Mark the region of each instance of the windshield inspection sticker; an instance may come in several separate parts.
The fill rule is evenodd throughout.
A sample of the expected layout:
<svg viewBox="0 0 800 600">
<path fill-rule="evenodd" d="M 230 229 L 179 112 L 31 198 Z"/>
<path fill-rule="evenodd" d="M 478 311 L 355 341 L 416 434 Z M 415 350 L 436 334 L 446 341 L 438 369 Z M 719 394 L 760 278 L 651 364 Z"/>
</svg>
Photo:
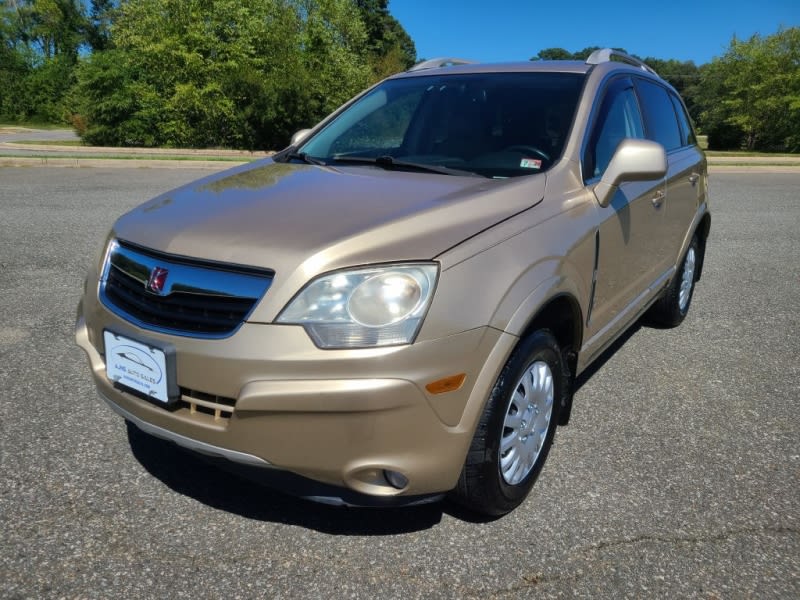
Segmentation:
<svg viewBox="0 0 800 600">
<path fill-rule="evenodd" d="M 528 158 L 522 158 L 520 164 L 520 168 L 535 169 L 541 169 L 542 161 L 538 159 Z"/>
</svg>

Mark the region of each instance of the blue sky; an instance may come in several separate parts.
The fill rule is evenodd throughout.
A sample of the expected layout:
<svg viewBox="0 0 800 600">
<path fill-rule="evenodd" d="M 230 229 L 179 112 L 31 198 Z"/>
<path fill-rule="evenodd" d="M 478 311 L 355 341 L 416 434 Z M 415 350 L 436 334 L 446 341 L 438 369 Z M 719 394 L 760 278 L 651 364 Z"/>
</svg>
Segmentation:
<svg viewBox="0 0 800 600">
<path fill-rule="evenodd" d="M 748 38 L 755 33 L 770 35 L 781 27 L 800 26 L 800 0 L 641 0 L 637 1 L 567 0 L 500 2 L 472 0 L 430 0 L 426 2 L 411 0 L 390 0 L 389 9 L 415 41 L 419 58 L 450 56 L 489 62 L 509 60 L 526 60 L 544 48 L 561 47 L 573 52 L 589 46 L 620 47 L 634 54 L 665 59 L 692 60 L 699 65 L 723 54 L 734 34 L 740 38 Z"/>
</svg>

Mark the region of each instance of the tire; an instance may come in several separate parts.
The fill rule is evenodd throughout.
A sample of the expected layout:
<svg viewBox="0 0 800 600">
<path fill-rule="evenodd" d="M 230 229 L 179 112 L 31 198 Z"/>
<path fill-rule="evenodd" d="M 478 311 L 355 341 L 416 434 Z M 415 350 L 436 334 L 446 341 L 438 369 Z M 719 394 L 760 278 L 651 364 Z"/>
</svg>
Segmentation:
<svg viewBox="0 0 800 600">
<path fill-rule="evenodd" d="M 701 258 L 697 236 L 694 236 L 684 256 L 679 269 L 673 279 L 660 297 L 647 313 L 647 320 L 652 324 L 663 327 L 670 328 L 680 325 L 689 311 Z"/>
<path fill-rule="evenodd" d="M 498 516 L 508 513 L 524 501 L 543 467 L 550 449 L 569 381 L 568 372 L 563 354 L 554 336 L 547 330 L 539 330 L 523 339 L 508 360 L 492 390 L 472 441 L 458 484 L 451 494 L 453 500 L 474 512 L 490 516 Z"/>
</svg>

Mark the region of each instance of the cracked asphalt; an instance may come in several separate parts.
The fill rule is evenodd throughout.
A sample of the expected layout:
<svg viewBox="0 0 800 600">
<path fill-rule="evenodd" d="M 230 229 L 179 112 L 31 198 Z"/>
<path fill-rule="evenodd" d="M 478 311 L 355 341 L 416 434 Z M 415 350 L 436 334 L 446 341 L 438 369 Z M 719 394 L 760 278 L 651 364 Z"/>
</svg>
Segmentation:
<svg viewBox="0 0 800 600">
<path fill-rule="evenodd" d="M 218 469 L 168 444 L 131 430 L 95 396 L 84 357 L 73 341 L 73 321 L 84 275 L 115 216 L 159 192 L 198 177 L 197 170 L 3 168 L 0 177 L 0 598 L 506 598 L 527 597 L 800 598 L 800 219 L 800 174 L 715 174 L 711 180 L 713 222 L 705 268 L 688 319 L 675 331 L 636 327 L 594 371 L 582 377 L 570 425 L 559 430 L 551 456 L 529 500 L 514 513 L 492 522 L 477 522 L 448 504 L 393 510 L 337 509 L 289 498 Z"/>
</svg>

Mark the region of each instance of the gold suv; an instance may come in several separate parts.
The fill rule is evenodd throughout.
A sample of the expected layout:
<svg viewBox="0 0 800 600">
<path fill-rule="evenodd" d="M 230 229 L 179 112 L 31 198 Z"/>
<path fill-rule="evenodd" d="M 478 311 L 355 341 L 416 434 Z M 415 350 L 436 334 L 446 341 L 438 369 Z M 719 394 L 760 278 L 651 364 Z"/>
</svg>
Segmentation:
<svg viewBox="0 0 800 600">
<path fill-rule="evenodd" d="M 545 462 L 557 426 L 569 420 L 574 379 L 642 314 L 663 326 L 677 326 L 687 313 L 701 269 L 710 225 L 705 162 L 680 96 L 641 61 L 614 51 L 601 49 L 584 62 L 558 61 L 483 65 L 451 59 L 428 61 L 371 87 L 312 129 L 297 133 L 288 148 L 271 158 L 202 179 L 143 204 L 117 220 L 87 280 L 76 323 L 76 342 L 86 351 L 99 393 L 117 413 L 146 432 L 207 455 L 290 473 L 308 498 L 356 505 L 421 503 L 447 494 L 476 512 L 498 515 L 512 510 L 524 500 Z"/>
</svg>

